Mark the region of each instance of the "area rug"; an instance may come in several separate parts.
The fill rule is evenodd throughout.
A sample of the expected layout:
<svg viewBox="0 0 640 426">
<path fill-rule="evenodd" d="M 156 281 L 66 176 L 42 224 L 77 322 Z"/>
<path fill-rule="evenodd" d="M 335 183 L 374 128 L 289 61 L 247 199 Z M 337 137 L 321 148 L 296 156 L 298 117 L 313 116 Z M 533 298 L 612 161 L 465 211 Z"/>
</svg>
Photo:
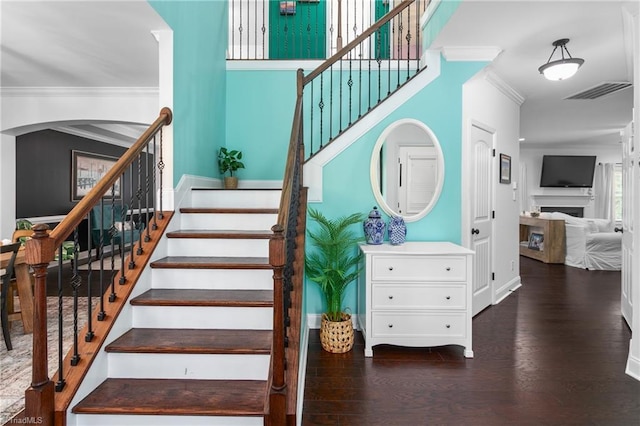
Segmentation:
<svg viewBox="0 0 640 426">
<path fill-rule="evenodd" d="M 4 341 L 0 342 L 0 424 L 4 424 L 17 414 L 24 409 L 24 392 L 31 384 L 32 342 L 32 334 L 24 334 L 21 322 L 15 322 L 11 329 L 11 337 L 13 350 L 7 351 Z M 47 297 L 48 349 L 49 371 L 49 377 L 53 377 L 58 368 L 58 297 Z M 73 297 L 63 297 L 63 346 L 65 355 L 71 347 L 73 340 Z M 78 298 L 79 309 L 78 313 L 79 329 L 85 324 L 87 316 L 87 298 Z"/>
</svg>

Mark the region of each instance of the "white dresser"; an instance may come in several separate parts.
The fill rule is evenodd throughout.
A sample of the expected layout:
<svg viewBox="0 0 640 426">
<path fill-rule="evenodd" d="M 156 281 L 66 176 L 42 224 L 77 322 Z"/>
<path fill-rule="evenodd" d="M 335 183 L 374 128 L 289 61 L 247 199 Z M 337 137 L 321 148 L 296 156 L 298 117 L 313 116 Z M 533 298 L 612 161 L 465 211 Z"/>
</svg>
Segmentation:
<svg viewBox="0 0 640 426">
<path fill-rule="evenodd" d="M 361 244 L 360 249 L 364 254 L 362 271 L 358 279 L 358 325 L 365 339 L 365 357 L 373 356 L 372 346 L 383 344 L 418 347 L 438 346 L 452 344 L 464 346 L 464 357 L 473 357 L 472 344 L 471 308 L 473 251 L 449 242 L 407 242 L 401 245 L 394 246 L 387 243 L 380 245 Z"/>
</svg>

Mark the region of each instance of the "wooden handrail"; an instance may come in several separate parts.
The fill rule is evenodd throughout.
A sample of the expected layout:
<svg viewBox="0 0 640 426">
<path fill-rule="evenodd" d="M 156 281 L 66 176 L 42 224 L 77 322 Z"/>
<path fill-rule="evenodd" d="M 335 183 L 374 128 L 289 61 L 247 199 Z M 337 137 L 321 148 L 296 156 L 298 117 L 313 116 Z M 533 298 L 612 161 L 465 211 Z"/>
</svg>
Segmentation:
<svg viewBox="0 0 640 426">
<path fill-rule="evenodd" d="M 304 73 L 302 69 L 297 69 L 297 95 L 292 128 L 286 162 L 285 175 L 283 179 L 283 184 L 282 193 L 280 201 L 278 220 L 278 226 L 286 227 L 286 220 L 289 214 L 288 210 L 288 206 L 292 191 L 294 190 L 293 185 L 293 175 L 295 168 L 295 163 L 298 159 L 296 154 L 298 151 L 297 146 L 300 142 L 300 136 L 302 124 L 303 86 Z"/>
<path fill-rule="evenodd" d="M 415 0 L 403 0 L 400 4 L 390 11 L 377 21 L 370 27 L 357 37 L 320 65 L 306 76 L 304 78 L 304 84 L 305 86 L 327 69 L 337 62 L 350 51 L 369 37 L 405 9 L 415 2 Z"/>
<path fill-rule="evenodd" d="M 169 108 L 163 108 L 158 117 L 151 125 L 125 153 L 109 171 L 49 234 L 47 225 L 41 223 L 33 227 L 34 233 L 31 239 L 27 241 L 25 253 L 26 261 L 34 269 L 34 291 L 32 371 L 31 386 L 25 392 L 25 416 L 30 419 L 37 419 L 39 423 L 45 426 L 52 426 L 55 421 L 54 417 L 55 409 L 54 384 L 48 377 L 47 318 L 47 267 L 54 258 L 56 249 L 80 224 L 86 218 L 93 207 L 101 202 L 104 195 L 124 173 L 129 166 L 134 162 L 162 127 L 171 123 L 173 114 Z"/>
<path fill-rule="evenodd" d="M 160 111 L 159 117 L 150 126 L 114 165 L 104 177 L 71 211 L 60 224 L 57 225 L 50 235 L 53 240 L 55 246 L 60 245 L 88 214 L 94 205 L 98 203 L 103 196 L 109 189 L 120 177 L 124 173 L 126 169 L 142 151 L 146 145 L 162 126 L 169 125 L 172 121 L 172 113 L 170 109 L 166 107 Z"/>
</svg>

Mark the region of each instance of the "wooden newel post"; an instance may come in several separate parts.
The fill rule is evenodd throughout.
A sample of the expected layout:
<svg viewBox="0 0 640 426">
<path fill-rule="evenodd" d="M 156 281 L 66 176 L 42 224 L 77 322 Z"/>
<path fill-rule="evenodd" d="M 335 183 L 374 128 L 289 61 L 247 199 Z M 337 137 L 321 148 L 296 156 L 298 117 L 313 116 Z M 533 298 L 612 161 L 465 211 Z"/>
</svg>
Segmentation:
<svg viewBox="0 0 640 426">
<path fill-rule="evenodd" d="M 286 421 L 286 394 L 285 371 L 285 349 L 284 345 L 285 337 L 284 312 L 284 297 L 283 274 L 286 258 L 285 251 L 284 228 L 280 225 L 274 225 L 271 229 L 273 233 L 269 243 L 269 260 L 274 272 L 273 277 L 274 286 L 273 291 L 274 296 L 273 317 L 273 356 L 272 360 L 273 372 L 269 399 L 270 403 L 269 418 L 269 424 L 276 425 L 284 425 Z"/>
<path fill-rule="evenodd" d="M 25 392 L 25 416 L 37 423 L 44 426 L 52 426 L 54 422 L 54 383 L 48 378 L 47 322 L 47 303 L 46 293 L 47 267 L 54 258 L 55 250 L 55 241 L 49 237 L 47 232 L 49 228 L 46 224 L 39 224 L 34 226 L 34 235 L 26 244 L 26 261 L 33 268 L 35 277 L 33 323 L 32 377 L 31 385 Z"/>
</svg>

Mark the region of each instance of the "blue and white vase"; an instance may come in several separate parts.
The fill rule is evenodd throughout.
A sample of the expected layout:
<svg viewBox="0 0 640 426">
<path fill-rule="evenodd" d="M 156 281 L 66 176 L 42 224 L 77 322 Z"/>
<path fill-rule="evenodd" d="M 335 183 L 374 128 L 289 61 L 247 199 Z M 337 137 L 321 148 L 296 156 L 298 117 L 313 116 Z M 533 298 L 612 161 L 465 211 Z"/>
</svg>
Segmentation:
<svg viewBox="0 0 640 426">
<path fill-rule="evenodd" d="M 393 245 L 399 245 L 404 243 L 406 239 L 406 225 L 403 218 L 399 216 L 392 216 L 389 222 L 388 232 L 389 234 L 389 242 Z"/>
<path fill-rule="evenodd" d="M 382 218 L 378 209 L 374 206 L 369 214 L 368 219 L 365 220 L 363 224 L 364 231 L 367 244 L 375 245 L 379 245 L 383 243 L 385 232 L 386 224 Z"/>
</svg>

